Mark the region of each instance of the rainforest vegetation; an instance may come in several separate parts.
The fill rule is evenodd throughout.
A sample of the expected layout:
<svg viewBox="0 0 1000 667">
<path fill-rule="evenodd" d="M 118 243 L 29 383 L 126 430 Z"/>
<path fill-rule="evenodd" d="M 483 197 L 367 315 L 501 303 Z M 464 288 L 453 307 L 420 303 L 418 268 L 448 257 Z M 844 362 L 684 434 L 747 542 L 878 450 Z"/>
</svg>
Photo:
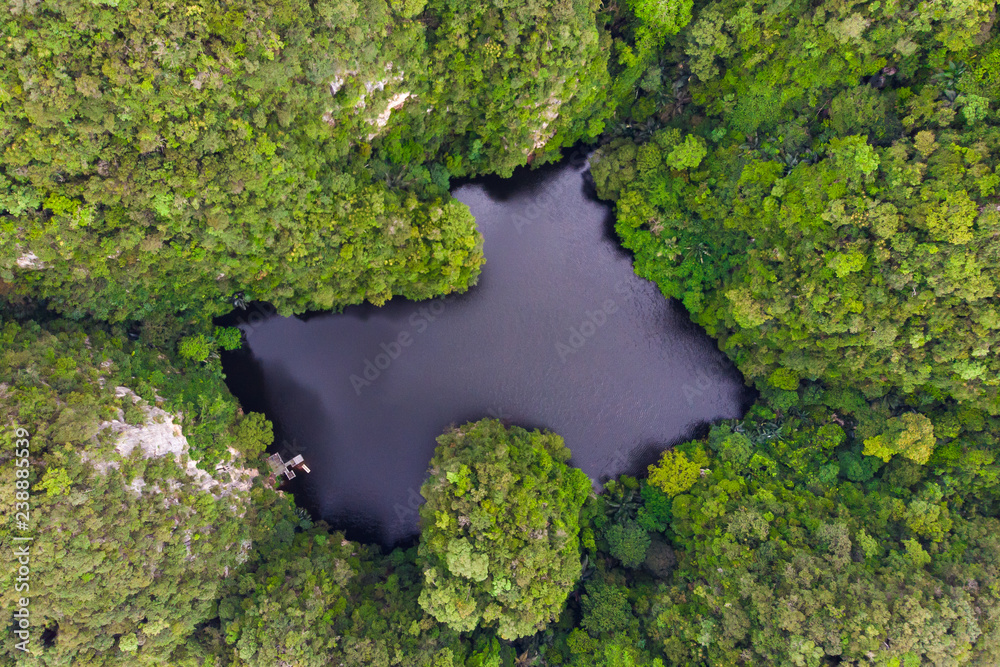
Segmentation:
<svg viewBox="0 0 1000 667">
<path fill-rule="evenodd" d="M 995 3 L 984 0 L 489 0 L 12 0 L 0 21 L 0 544 L 12 554 L 21 499 L 31 498 L 31 594 L 17 591 L 14 559 L 0 568 L 0 601 L 7 621 L 0 661 L 26 665 L 310 665 L 470 667 L 739 665 L 903 667 L 1000 664 L 1000 116 L 1000 34 Z M 257 300 L 288 314 L 460 292 L 473 287 L 485 258 L 474 218 L 448 191 L 453 180 L 558 160 L 564 148 L 588 144 L 596 193 L 615 205 L 617 232 L 640 274 L 683 305 L 760 393 L 745 419 L 713 424 L 705 437 L 673 446 L 644 475 L 613 480 L 597 495 L 558 435 L 485 420 L 448 429 L 429 464 L 419 543 L 389 551 L 347 540 L 279 493 L 261 454 L 274 440 L 270 421 L 241 407 L 225 386 L 218 350 L 240 347 L 240 330 L 213 326 L 213 318 Z M 32 639 L 26 652 L 17 648 L 15 608 L 30 596 Z M 24 431 L 30 435 L 30 467 L 15 452 Z"/>
</svg>

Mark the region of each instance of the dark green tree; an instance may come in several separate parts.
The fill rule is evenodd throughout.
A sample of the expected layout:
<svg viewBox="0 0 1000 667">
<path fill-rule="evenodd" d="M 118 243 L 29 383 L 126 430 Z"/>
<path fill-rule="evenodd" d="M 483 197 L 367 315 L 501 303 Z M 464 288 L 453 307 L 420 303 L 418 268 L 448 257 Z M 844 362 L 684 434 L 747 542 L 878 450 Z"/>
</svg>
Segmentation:
<svg viewBox="0 0 1000 667">
<path fill-rule="evenodd" d="M 629 520 L 623 523 L 616 523 L 609 526 L 605 529 L 604 534 L 609 546 L 610 553 L 622 563 L 626 568 L 635 568 L 642 564 L 645 559 L 647 550 L 650 545 L 651 538 L 645 529 L 634 521 Z"/>
</svg>

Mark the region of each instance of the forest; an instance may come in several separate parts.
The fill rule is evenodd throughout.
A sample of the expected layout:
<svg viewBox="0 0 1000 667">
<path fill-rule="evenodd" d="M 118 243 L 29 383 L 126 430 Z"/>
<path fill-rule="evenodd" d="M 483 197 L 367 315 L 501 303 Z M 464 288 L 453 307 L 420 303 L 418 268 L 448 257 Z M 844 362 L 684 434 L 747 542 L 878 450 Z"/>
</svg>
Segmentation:
<svg viewBox="0 0 1000 667">
<path fill-rule="evenodd" d="M 0 601 L 7 621 L 0 665 L 595 667 L 750 666 L 992 667 L 1000 663 L 1000 41 L 996 3 L 985 0 L 185 0 L 11 0 L 0 23 L 0 284 Z M 275 435 L 266 415 L 245 410 L 226 386 L 219 353 L 244 345 L 240 329 L 217 326 L 214 318 L 262 301 L 287 315 L 473 290 L 486 258 L 474 217 L 448 193 L 454 181 L 555 162 L 572 146 L 587 146 L 596 194 L 614 205 L 615 231 L 639 275 L 679 302 L 737 367 L 759 396 L 744 418 L 712 424 L 702 437 L 669 446 L 643 474 L 611 480 L 596 494 L 560 434 L 483 419 L 444 430 L 427 469 L 418 541 L 392 550 L 349 540 L 280 491 L 263 458 Z M 30 522 L 30 591 L 19 585 L 15 555 Z"/>
</svg>

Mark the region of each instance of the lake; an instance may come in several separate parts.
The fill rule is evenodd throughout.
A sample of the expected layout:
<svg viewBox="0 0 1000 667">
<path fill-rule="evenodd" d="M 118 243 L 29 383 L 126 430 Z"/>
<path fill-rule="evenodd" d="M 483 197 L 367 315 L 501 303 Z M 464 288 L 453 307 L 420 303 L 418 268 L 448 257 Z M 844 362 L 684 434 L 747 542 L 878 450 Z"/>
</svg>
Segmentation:
<svg viewBox="0 0 1000 667">
<path fill-rule="evenodd" d="M 739 373 L 676 301 L 665 299 L 655 285 L 633 274 L 630 255 L 616 243 L 611 208 L 594 197 L 583 152 L 557 165 L 517 172 L 509 179 L 483 178 L 454 187 L 452 195 L 469 206 L 484 237 L 485 266 L 477 285 L 464 294 L 417 303 L 396 298 L 380 308 L 368 305 L 298 318 L 242 313 L 247 341 L 243 351 L 223 355 L 228 386 L 248 410 L 263 411 L 276 425 L 276 450 L 287 459 L 301 452 L 312 471 L 287 484 L 301 505 L 355 539 L 392 545 L 418 534 L 419 491 L 438 436 L 447 426 L 491 416 L 527 428 L 546 428 L 563 436 L 577 465 L 598 485 L 612 476 L 642 471 L 665 447 L 699 433 L 709 421 L 742 416 L 753 397 Z"/>
</svg>

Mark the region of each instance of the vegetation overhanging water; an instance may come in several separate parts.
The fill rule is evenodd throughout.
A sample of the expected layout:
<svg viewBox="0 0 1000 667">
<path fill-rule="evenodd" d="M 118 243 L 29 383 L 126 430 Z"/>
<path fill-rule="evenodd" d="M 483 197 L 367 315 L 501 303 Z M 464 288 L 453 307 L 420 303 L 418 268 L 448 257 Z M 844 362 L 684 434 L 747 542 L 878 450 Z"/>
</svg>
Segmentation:
<svg viewBox="0 0 1000 667">
<path fill-rule="evenodd" d="M 1000 30 L 995 1 L 531 0 L 190 0 L 11 1 L 4 15 L 0 75 L 0 325 L 0 543 L 16 546 L 10 567 L 0 568 L 0 605 L 11 614 L 0 662 L 39 665 L 447 667 L 673 667 L 683 665 L 990 666 L 1000 664 L 1000 97 Z M 591 161 L 596 193 L 615 208 L 614 244 L 632 251 L 631 268 L 684 307 L 671 321 L 698 324 L 760 393 L 742 419 L 721 420 L 668 450 L 639 476 L 621 475 L 595 493 L 559 435 L 474 417 L 488 415 L 565 430 L 581 464 L 657 421 L 631 387 L 611 387 L 609 401 L 580 397 L 587 412 L 555 410 L 560 398 L 588 387 L 600 394 L 616 372 L 552 387 L 524 381 L 530 361 L 568 368 L 602 349 L 618 320 L 642 310 L 624 296 L 567 261 L 566 273 L 604 299 L 582 302 L 579 288 L 538 314 L 512 307 L 499 329 L 539 322 L 530 334 L 553 344 L 548 353 L 481 372 L 469 386 L 497 382 L 503 401 L 450 395 L 448 383 L 422 384 L 416 401 L 429 411 L 404 451 L 431 463 L 421 484 L 419 543 L 389 551 L 347 538 L 279 492 L 262 453 L 275 437 L 271 422 L 226 389 L 219 353 L 245 344 L 240 329 L 214 326 L 213 317 L 258 301 L 286 316 L 372 303 L 316 324 L 386 329 L 335 368 L 341 388 L 386 398 L 408 368 L 490 285 L 493 267 L 463 296 L 480 275 L 484 249 L 473 216 L 449 191 L 461 179 L 544 164 L 578 141 L 599 146 Z M 575 421 L 613 422 L 602 410 L 632 398 L 633 420 L 589 449 Z M 562 279 L 535 272 L 563 261 L 559 240 L 546 263 L 525 266 L 521 290 L 535 302 Z M 471 204 L 504 207 L 505 186 L 483 181 L 466 193 Z M 526 238 L 542 228 L 526 209 L 514 225 Z M 343 407 L 300 402 L 306 418 Z M 457 344 L 444 366 L 472 358 Z M 626 261 L 594 256 L 596 271 Z M 377 516 L 351 534 L 383 529 Z"/>
<path fill-rule="evenodd" d="M 354 306 L 339 314 L 312 313 L 307 317 L 250 319 L 239 310 L 225 322 L 244 322 L 248 350 L 224 357 L 228 386 L 248 409 L 263 411 L 275 424 L 277 440 L 273 450 L 288 458 L 302 453 L 312 471 L 288 484 L 306 507 L 352 537 L 390 544 L 417 535 L 420 493 L 437 436 L 450 424 L 490 417 L 527 427 L 549 429 L 563 436 L 577 465 L 597 483 L 627 473 L 643 472 L 669 444 L 688 438 L 710 421 L 741 416 L 752 399 L 736 370 L 681 308 L 632 271 L 630 255 L 617 246 L 610 207 L 594 198 L 584 151 L 576 150 L 566 162 L 536 170 L 521 169 L 511 179 L 483 178 L 456 187 L 453 196 L 469 206 L 484 237 L 485 266 L 477 284 L 464 294 L 425 302 L 394 300 L 382 307 Z"/>
</svg>

